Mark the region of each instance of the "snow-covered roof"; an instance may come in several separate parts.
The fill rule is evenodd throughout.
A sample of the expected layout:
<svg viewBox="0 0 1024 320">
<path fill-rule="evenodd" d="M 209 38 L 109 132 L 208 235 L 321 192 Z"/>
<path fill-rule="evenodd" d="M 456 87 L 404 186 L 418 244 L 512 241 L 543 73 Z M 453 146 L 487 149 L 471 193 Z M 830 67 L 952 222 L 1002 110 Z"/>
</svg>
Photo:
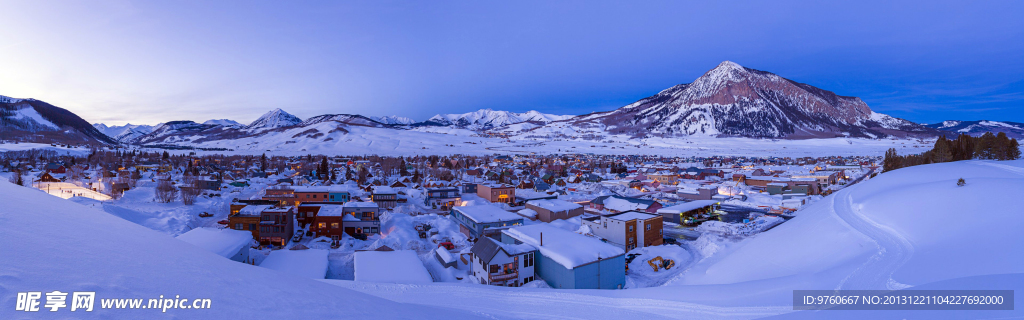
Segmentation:
<svg viewBox="0 0 1024 320">
<path fill-rule="evenodd" d="M 264 210 L 274 207 L 271 205 L 248 205 L 239 210 L 238 215 L 243 216 L 260 216 Z"/>
<path fill-rule="evenodd" d="M 268 257 L 259 266 L 275 270 L 306 278 L 321 279 L 325 278 L 328 268 L 328 250 L 310 249 L 308 250 L 278 250 L 272 251 Z"/>
<path fill-rule="evenodd" d="M 581 205 L 563 200 L 553 199 L 545 199 L 543 200 L 532 200 L 527 202 L 527 204 L 539 207 L 550 211 L 555 212 L 567 211 L 577 209 L 583 207 Z"/>
<path fill-rule="evenodd" d="M 249 247 L 253 243 L 252 233 L 248 231 L 228 229 L 208 228 L 196 228 L 178 236 L 178 239 L 224 257 L 231 258 L 243 248 Z"/>
<path fill-rule="evenodd" d="M 357 208 L 377 208 L 378 206 L 376 203 L 372 202 L 367 202 L 354 201 L 350 202 L 343 203 L 343 207 L 350 208 L 348 207 Z"/>
<path fill-rule="evenodd" d="M 614 197 L 608 197 L 603 201 L 604 205 L 604 208 L 619 211 L 641 210 L 646 209 L 650 205 L 631 201 L 622 198 Z"/>
<path fill-rule="evenodd" d="M 701 208 L 713 205 L 719 203 L 719 201 L 713 200 L 698 200 L 659 209 L 657 212 L 659 213 L 678 214 Z"/>
<path fill-rule="evenodd" d="M 546 224 L 536 224 L 503 230 L 503 233 L 524 243 L 531 245 L 539 250 L 541 254 L 557 262 L 566 268 L 570 269 L 603 259 L 624 255 L 624 250 L 594 238 L 585 236 Z M 540 245 L 540 240 L 543 233 L 544 245 Z"/>
<path fill-rule="evenodd" d="M 643 220 L 651 219 L 652 218 L 659 217 L 658 215 L 641 212 L 635 211 L 630 211 L 621 213 L 604 216 L 610 219 L 622 221 Z"/>
<path fill-rule="evenodd" d="M 453 209 L 460 212 L 460 213 L 478 223 L 502 222 L 504 221 L 519 220 L 523 217 L 492 205 L 478 205 L 476 206 L 468 206 L 454 207 Z"/>
<path fill-rule="evenodd" d="M 535 210 L 526 208 L 528 209 L 523 209 L 518 211 L 518 214 L 525 217 L 531 218 L 535 218 L 538 214 Z"/>
<path fill-rule="evenodd" d="M 354 254 L 354 280 L 366 282 L 401 283 L 429 283 L 434 281 L 414 251 L 406 250 L 397 251 L 359 251 Z"/>
<path fill-rule="evenodd" d="M 342 216 L 344 207 L 341 205 L 320 205 L 320 209 L 317 213 L 317 216 L 334 217 Z"/>
<path fill-rule="evenodd" d="M 388 186 L 376 186 L 374 187 L 373 188 L 373 193 L 376 194 L 392 194 L 397 192 L 392 188 Z"/>
</svg>

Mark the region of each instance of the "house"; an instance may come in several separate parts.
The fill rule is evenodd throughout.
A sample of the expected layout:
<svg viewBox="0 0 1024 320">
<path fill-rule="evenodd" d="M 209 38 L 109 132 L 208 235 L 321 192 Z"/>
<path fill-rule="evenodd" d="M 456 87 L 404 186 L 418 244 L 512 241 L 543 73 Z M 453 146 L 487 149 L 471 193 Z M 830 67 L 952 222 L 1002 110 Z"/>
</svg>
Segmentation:
<svg viewBox="0 0 1024 320">
<path fill-rule="evenodd" d="M 656 201 L 643 199 L 624 197 L 613 195 L 597 197 L 589 203 L 592 210 L 606 210 L 613 213 L 635 210 L 644 212 L 653 213 L 662 208 L 662 205 Z"/>
<path fill-rule="evenodd" d="M 276 201 L 282 205 L 298 205 L 299 203 L 293 189 L 288 186 L 274 186 L 265 189 L 261 200 Z"/>
<path fill-rule="evenodd" d="M 254 242 L 251 233 L 241 230 L 224 229 L 214 228 L 196 228 L 176 237 L 178 239 L 229 259 L 240 262 L 247 263 L 251 262 L 249 254 L 249 250 Z"/>
<path fill-rule="evenodd" d="M 54 162 L 50 162 L 45 165 L 44 168 L 45 171 L 51 173 L 61 174 L 65 174 L 66 172 L 66 167 L 59 163 Z"/>
<path fill-rule="evenodd" d="M 663 244 L 663 217 L 659 215 L 636 211 L 628 211 L 609 215 L 592 217 L 583 219 L 583 225 L 588 227 L 593 234 L 627 251 L 640 247 L 659 245 Z"/>
<path fill-rule="evenodd" d="M 528 244 L 538 249 L 534 266 L 535 274 L 553 288 L 576 289 L 621 289 L 625 283 L 625 252 L 621 249 L 595 238 L 586 236 L 543 223 L 512 228 L 502 231 L 501 242 L 507 244 Z"/>
<path fill-rule="evenodd" d="M 711 213 L 717 210 L 721 202 L 714 200 L 697 200 L 659 209 L 657 213 L 663 216 L 664 221 L 680 224 L 686 224 L 688 219 L 692 219 L 698 215 L 703 215 Z"/>
<path fill-rule="evenodd" d="M 483 237 L 475 243 L 471 249 L 473 265 L 471 275 L 479 284 L 513 287 L 517 287 L 535 280 L 536 247 L 526 244 L 505 244 L 487 237 Z"/>
<path fill-rule="evenodd" d="M 477 195 L 486 200 L 493 203 L 513 203 L 515 198 L 516 190 L 513 186 L 505 184 L 481 184 L 477 186 Z"/>
<path fill-rule="evenodd" d="M 481 238 L 485 236 L 495 236 L 503 229 L 511 227 L 523 225 L 524 221 L 522 216 L 504 210 L 495 206 L 489 205 L 478 205 L 476 206 L 463 206 L 453 207 L 450 214 L 450 218 L 459 224 L 461 232 L 471 238 Z"/>
<path fill-rule="evenodd" d="M 229 222 L 228 227 L 237 230 L 246 230 L 250 232 L 252 239 L 256 240 L 260 239 L 260 226 L 262 214 L 264 210 L 274 207 L 271 205 L 247 205 L 240 208 L 236 211 L 232 210 L 233 212 L 228 217 Z"/>
<path fill-rule="evenodd" d="M 318 205 L 308 205 L 317 208 L 315 214 L 311 220 L 309 230 L 315 237 L 328 237 L 334 240 L 340 240 L 344 234 L 343 223 L 344 214 L 342 205 L 334 204 L 322 204 Z"/>
<path fill-rule="evenodd" d="M 473 183 L 466 183 L 462 185 L 462 193 L 467 194 L 465 193 L 473 194 L 477 193 L 477 184 Z"/>
<path fill-rule="evenodd" d="M 305 250 L 273 250 L 258 266 L 275 270 L 296 276 L 313 279 L 325 279 L 328 268 L 328 250 L 307 249 Z"/>
<path fill-rule="evenodd" d="M 377 204 L 379 208 L 388 210 L 392 209 L 397 205 L 398 201 L 398 197 L 397 193 L 393 188 L 385 186 L 376 186 L 372 188 L 372 193 L 371 197 L 373 202 Z"/>
<path fill-rule="evenodd" d="M 412 284 L 433 282 L 432 277 L 414 250 L 398 250 L 396 251 L 358 251 L 353 254 L 354 274 L 354 280 L 362 282 L 393 283 Z"/>
<path fill-rule="evenodd" d="M 376 234 L 380 233 L 380 218 L 379 213 L 380 209 L 376 203 L 372 202 L 348 202 L 342 205 L 344 214 L 343 219 L 344 231 L 350 235 L 365 234 Z"/>
<path fill-rule="evenodd" d="M 705 187 L 700 187 L 695 191 L 683 190 L 677 191 L 677 196 L 684 199 L 691 200 L 711 200 L 714 196 L 718 195 L 718 187 L 711 187 L 703 186 Z"/>
<path fill-rule="evenodd" d="M 448 210 L 452 207 L 461 204 L 461 195 L 458 188 L 449 187 L 447 188 L 430 188 L 426 190 L 427 194 L 424 200 L 424 204 L 433 208 L 444 210 Z"/>
<path fill-rule="evenodd" d="M 526 202 L 526 208 L 534 210 L 537 214 L 536 216 L 538 220 L 545 222 L 550 222 L 559 219 L 566 219 L 577 216 L 582 215 L 584 210 L 582 206 L 578 204 L 562 200 L 554 199 L 548 200 L 533 200 Z"/>
<path fill-rule="evenodd" d="M 260 221 L 259 240 L 261 244 L 267 244 L 284 246 L 290 240 L 293 235 L 295 226 L 295 207 L 289 206 L 287 207 L 276 207 L 268 208 L 262 211 Z"/>
</svg>

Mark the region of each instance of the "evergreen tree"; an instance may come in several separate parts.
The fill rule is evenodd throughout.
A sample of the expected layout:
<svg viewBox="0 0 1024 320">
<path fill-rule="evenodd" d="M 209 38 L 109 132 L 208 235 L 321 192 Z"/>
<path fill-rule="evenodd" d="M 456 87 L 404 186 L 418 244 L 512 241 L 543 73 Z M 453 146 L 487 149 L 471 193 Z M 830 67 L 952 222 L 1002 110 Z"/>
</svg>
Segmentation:
<svg viewBox="0 0 1024 320">
<path fill-rule="evenodd" d="M 940 136 L 936 141 L 933 148 L 932 153 L 930 157 L 933 163 L 937 163 L 946 162 L 952 161 L 953 157 L 950 149 L 949 142 L 944 136 Z"/>
<path fill-rule="evenodd" d="M 401 159 L 400 162 L 400 168 L 399 168 L 401 177 L 402 176 L 409 176 L 410 174 L 407 169 L 407 164 L 404 159 Z"/>
<path fill-rule="evenodd" d="M 999 132 L 996 137 L 994 141 L 993 148 L 992 152 L 995 159 L 1000 160 L 1009 160 L 1010 150 L 1010 140 L 1004 132 Z"/>
<path fill-rule="evenodd" d="M 267 158 L 265 153 L 261 155 L 260 162 L 260 170 L 265 172 L 267 169 Z"/>
<path fill-rule="evenodd" d="M 1009 139 L 1007 154 L 1007 160 L 1016 160 L 1021 158 L 1021 152 L 1019 142 L 1017 139 Z"/>
<path fill-rule="evenodd" d="M 993 148 L 995 144 L 995 136 L 991 132 L 987 132 L 976 142 L 975 153 L 976 157 L 980 159 L 995 159 L 993 151 Z"/>
<path fill-rule="evenodd" d="M 897 153 L 896 148 L 891 148 L 885 152 L 885 156 L 883 162 L 883 172 L 886 172 L 894 170 L 899 169 L 902 164 L 902 159 Z"/>
</svg>

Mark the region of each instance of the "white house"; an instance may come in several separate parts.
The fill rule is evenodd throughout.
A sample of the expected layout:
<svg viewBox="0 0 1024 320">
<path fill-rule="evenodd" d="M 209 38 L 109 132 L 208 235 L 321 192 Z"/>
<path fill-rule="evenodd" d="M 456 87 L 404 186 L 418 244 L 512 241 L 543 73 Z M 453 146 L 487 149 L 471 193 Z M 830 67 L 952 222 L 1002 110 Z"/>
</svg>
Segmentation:
<svg viewBox="0 0 1024 320">
<path fill-rule="evenodd" d="M 517 287 L 536 279 L 534 270 L 536 249 L 532 246 L 527 244 L 504 244 L 487 237 L 483 237 L 470 249 L 473 254 L 472 271 L 471 275 L 478 283 L 491 285 Z"/>
</svg>

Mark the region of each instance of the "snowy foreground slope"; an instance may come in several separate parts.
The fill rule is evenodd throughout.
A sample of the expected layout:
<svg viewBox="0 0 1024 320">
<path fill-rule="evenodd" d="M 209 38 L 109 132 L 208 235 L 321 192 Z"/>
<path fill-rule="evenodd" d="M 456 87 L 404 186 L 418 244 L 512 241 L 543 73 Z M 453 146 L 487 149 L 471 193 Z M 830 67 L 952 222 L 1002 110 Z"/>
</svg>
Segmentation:
<svg viewBox="0 0 1024 320">
<path fill-rule="evenodd" d="M 967 161 L 903 168 L 853 186 L 799 210 L 795 218 L 771 230 L 747 238 L 719 243 L 714 251 L 706 247 L 692 253 L 695 262 L 677 278 L 660 287 L 620 290 L 560 290 L 545 288 L 507 288 L 458 283 L 394 284 L 333 280 L 313 281 L 231 261 L 113 216 L 36 191 L 0 182 L 0 199 L 5 203 L 0 219 L 0 319 L 11 317 L 17 291 L 96 291 L 99 298 L 135 297 L 148 298 L 162 294 L 213 299 L 213 310 L 168 310 L 167 314 L 185 318 L 253 317 L 258 318 L 312 318 L 372 316 L 383 318 L 463 318 L 473 316 L 501 319 L 749 319 L 775 316 L 789 318 L 1020 318 L 1022 311 L 982 311 L 792 312 L 792 289 L 1024 289 L 1024 223 L 1021 197 L 1024 193 L 1024 162 Z M 152 310 L 96 310 L 91 317 L 148 318 L 162 313 Z M 967 186 L 956 187 L 956 179 L 965 178 Z"/>
<path fill-rule="evenodd" d="M 0 212 L 0 310 L 0 319 L 37 318 L 119 318 L 123 319 L 174 318 L 227 319 L 231 318 L 280 319 L 325 319 L 343 315 L 350 318 L 399 319 L 419 318 L 424 315 L 456 319 L 479 318 L 471 313 L 426 306 L 403 304 L 267 269 L 232 261 L 171 237 L 88 207 L 3 181 L 0 185 L 0 197 L 5 205 Z M 72 314 L 67 307 L 52 313 L 47 309 L 32 313 L 14 311 L 18 292 L 41 291 L 95 291 L 97 301 L 92 312 L 76 311 Z M 99 310 L 99 298 L 159 298 L 160 295 L 212 299 L 211 309 L 171 309 L 164 313 L 159 310 Z"/>
</svg>

